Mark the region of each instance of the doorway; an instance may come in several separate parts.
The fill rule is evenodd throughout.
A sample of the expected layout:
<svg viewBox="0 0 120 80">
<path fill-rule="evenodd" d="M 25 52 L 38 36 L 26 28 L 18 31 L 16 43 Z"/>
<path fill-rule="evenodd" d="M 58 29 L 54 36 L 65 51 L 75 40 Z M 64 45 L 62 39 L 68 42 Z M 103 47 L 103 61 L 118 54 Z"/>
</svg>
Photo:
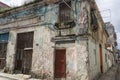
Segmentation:
<svg viewBox="0 0 120 80">
<path fill-rule="evenodd" d="M 100 51 L 100 68 L 102 74 L 103 72 L 103 58 L 102 47 L 103 46 L 99 45 Z"/>
<path fill-rule="evenodd" d="M 7 49 L 9 36 L 9 32 L 5 33 L 1 33 L 0 36 L 0 69 L 4 69 L 6 65 L 6 61 Z"/>
<path fill-rule="evenodd" d="M 26 33 L 21 33 L 17 34 L 17 47 L 16 48 L 18 49 L 16 49 L 15 64 L 15 72 L 19 73 L 28 74 L 29 74 L 31 70 L 32 60 L 33 46 L 33 42 L 34 32 L 28 32 Z"/>
<path fill-rule="evenodd" d="M 6 58 L 7 46 L 7 42 L 2 42 L 4 43 L 0 43 L 0 69 L 4 69 L 6 62 Z"/>
<path fill-rule="evenodd" d="M 66 49 L 56 49 L 55 52 L 55 73 L 54 74 L 55 78 L 66 78 Z"/>
</svg>

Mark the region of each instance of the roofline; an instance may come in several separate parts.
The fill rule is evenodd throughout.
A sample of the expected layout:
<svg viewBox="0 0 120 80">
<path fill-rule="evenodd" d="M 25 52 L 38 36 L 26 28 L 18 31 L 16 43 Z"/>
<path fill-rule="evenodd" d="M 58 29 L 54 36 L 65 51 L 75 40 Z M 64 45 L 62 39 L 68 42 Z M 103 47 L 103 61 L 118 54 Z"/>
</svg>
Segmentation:
<svg viewBox="0 0 120 80">
<path fill-rule="evenodd" d="M 6 7 L 10 8 L 11 7 L 6 4 L 0 1 L 0 4 L 2 4 Z"/>
<path fill-rule="evenodd" d="M 2 14 L 4 13 L 5 14 L 9 14 L 10 16 L 10 13 L 15 13 L 21 11 L 24 7 L 24 10 L 30 8 L 30 7 L 39 6 L 43 7 L 44 6 L 48 6 L 49 4 L 53 4 L 48 2 L 50 1 L 48 0 L 46 1 L 44 0 L 40 1 L 34 1 L 27 4 L 22 5 L 17 7 L 7 9 L 7 10 L 0 12 L 0 17 L 5 15 Z M 52 3 L 54 4 L 58 4 L 60 1 L 61 0 L 57 0 L 54 2 Z M 67 1 L 68 1 L 69 0 L 67 0 Z"/>
</svg>

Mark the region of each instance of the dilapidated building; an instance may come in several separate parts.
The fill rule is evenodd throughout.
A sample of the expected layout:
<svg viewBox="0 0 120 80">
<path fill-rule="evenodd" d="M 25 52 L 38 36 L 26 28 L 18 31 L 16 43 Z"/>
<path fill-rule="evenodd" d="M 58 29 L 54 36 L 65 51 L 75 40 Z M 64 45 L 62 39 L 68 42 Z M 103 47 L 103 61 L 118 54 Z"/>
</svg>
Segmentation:
<svg viewBox="0 0 120 80">
<path fill-rule="evenodd" d="M 0 68 L 5 70 L 3 71 L 11 73 L 17 73 L 30 74 L 34 77 L 37 77 L 42 79 L 53 80 L 61 79 L 64 80 L 91 80 L 108 69 L 106 66 L 107 64 L 107 58 L 104 56 L 108 54 L 107 53 L 105 46 L 106 41 L 108 37 L 108 35 L 105 29 L 104 28 L 104 23 L 101 17 L 98 9 L 96 4 L 94 0 L 44 0 L 40 1 L 37 1 L 27 4 L 23 6 L 4 11 L 0 13 L 0 40 L 2 45 L 0 47 L 1 50 L 5 56 L 2 55 L 0 59 L 4 58 L 3 63 L 0 63 Z"/>
</svg>

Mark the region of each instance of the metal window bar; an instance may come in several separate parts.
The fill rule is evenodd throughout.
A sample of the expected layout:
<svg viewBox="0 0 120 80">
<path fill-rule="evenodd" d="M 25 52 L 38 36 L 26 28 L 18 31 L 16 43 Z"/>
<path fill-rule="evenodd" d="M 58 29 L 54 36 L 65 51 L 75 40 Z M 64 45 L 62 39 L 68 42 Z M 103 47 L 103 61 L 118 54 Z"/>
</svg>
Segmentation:
<svg viewBox="0 0 120 80">
<path fill-rule="evenodd" d="M 64 3 L 64 2 L 60 4 L 59 11 L 59 16 L 60 22 L 66 22 L 70 20 L 71 20 L 71 8 L 67 7 L 70 6 L 71 6 L 71 1 L 70 1 L 66 3 Z M 66 6 L 66 4 L 67 4 L 67 5 Z"/>
</svg>

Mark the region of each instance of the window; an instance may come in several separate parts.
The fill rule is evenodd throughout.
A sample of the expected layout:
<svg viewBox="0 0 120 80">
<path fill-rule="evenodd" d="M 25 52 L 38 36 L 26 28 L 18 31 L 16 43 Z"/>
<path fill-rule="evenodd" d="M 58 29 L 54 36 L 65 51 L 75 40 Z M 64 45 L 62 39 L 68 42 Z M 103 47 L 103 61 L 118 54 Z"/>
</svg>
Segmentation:
<svg viewBox="0 0 120 80">
<path fill-rule="evenodd" d="M 4 8 L 0 6 L 0 9 Z"/>
<path fill-rule="evenodd" d="M 70 10 L 69 5 L 71 7 L 71 1 L 69 1 L 69 3 L 68 1 L 66 5 L 66 3 L 61 3 L 59 6 L 59 21 L 62 22 L 67 22 L 71 20 L 71 9 Z"/>
<path fill-rule="evenodd" d="M 9 37 L 9 33 L 2 33 L 4 34 L 0 34 L 0 42 L 8 42 Z"/>
<path fill-rule="evenodd" d="M 105 54 L 105 62 L 107 62 L 107 54 Z"/>
<path fill-rule="evenodd" d="M 19 33 L 17 36 L 17 48 L 20 49 L 29 48 L 33 48 L 33 42 L 34 32 L 28 32 L 26 33 Z"/>
<path fill-rule="evenodd" d="M 94 64 L 96 65 L 97 64 L 97 60 L 96 49 L 94 49 Z"/>
<path fill-rule="evenodd" d="M 95 9 L 93 8 L 91 8 L 91 22 L 92 30 L 97 30 L 98 29 L 98 25 L 97 18 L 95 14 Z"/>
</svg>

